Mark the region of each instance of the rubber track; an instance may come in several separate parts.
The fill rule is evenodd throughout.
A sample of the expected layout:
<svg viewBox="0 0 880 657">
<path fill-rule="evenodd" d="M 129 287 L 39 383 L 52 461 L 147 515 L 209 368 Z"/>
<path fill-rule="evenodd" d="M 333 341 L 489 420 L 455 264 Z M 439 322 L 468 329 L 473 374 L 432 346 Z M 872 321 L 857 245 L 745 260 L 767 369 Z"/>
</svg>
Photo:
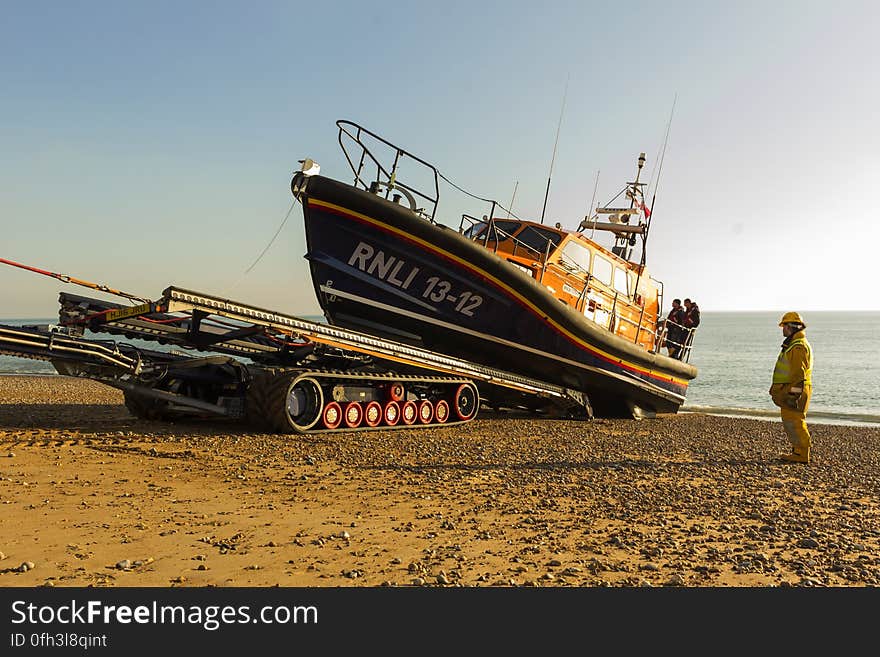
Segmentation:
<svg viewBox="0 0 880 657">
<path fill-rule="evenodd" d="M 273 432 L 306 434 L 408 429 L 416 430 L 424 428 L 452 426 L 466 423 L 474 419 L 478 412 L 465 420 L 452 420 L 454 411 L 450 402 L 450 419 L 443 423 L 439 422 L 389 425 L 381 424 L 375 427 L 363 425 L 354 428 L 344 427 L 333 429 L 324 428 L 319 421 L 310 429 L 301 431 L 291 426 L 286 415 L 286 395 L 291 381 L 301 376 L 309 376 L 322 383 L 332 380 L 351 383 L 393 382 L 410 383 L 434 383 L 451 386 L 466 383 L 475 386 L 479 406 L 479 392 L 472 380 L 453 377 L 426 377 L 388 373 L 355 373 L 342 371 L 300 368 L 272 368 L 256 372 L 247 391 L 246 414 L 248 423 L 255 428 Z"/>
<path fill-rule="evenodd" d="M 124 391 L 124 403 L 129 412 L 136 418 L 152 421 L 159 421 L 169 419 L 161 410 L 161 405 L 158 400 L 137 394 L 131 391 Z"/>
<path fill-rule="evenodd" d="M 287 392 L 291 381 L 297 378 L 303 372 L 286 372 L 266 380 L 264 402 L 265 421 L 272 430 L 283 433 L 301 433 L 291 426 L 287 418 L 286 410 Z"/>
<path fill-rule="evenodd" d="M 251 383 L 247 388 L 246 399 L 246 417 L 248 424 L 258 429 L 269 431 L 277 431 L 288 432 L 292 430 L 284 414 L 284 399 L 279 403 L 282 422 L 276 430 L 277 413 L 273 413 L 273 392 L 282 380 L 285 384 L 304 370 L 292 368 L 271 368 L 256 372 Z"/>
</svg>

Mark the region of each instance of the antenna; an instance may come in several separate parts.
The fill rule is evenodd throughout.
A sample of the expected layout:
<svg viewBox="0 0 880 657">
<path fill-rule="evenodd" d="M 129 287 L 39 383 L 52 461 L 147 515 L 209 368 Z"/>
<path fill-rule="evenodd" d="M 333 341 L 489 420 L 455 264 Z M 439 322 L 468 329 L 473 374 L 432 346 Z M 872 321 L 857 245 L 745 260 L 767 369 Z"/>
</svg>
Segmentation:
<svg viewBox="0 0 880 657">
<path fill-rule="evenodd" d="M 664 159 L 675 106 L 677 98 L 677 92 L 674 97 L 663 145 L 660 156 L 657 172 L 657 180 L 655 184 L 650 206 L 646 217 L 645 230 L 642 236 L 642 252 L 640 262 L 640 269 L 636 279 L 636 290 L 638 286 L 646 261 L 646 257 L 647 241 L 650 230 L 651 221 L 653 217 L 655 201 Z M 642 203 L 646 204 L 646 197 L 643 193 L 642 198 Z M 653 179 L 653 171 L 651 177 Z"/>
<path fill-rule="evenodd" d="M 562 106 L 559 119 L 553 151 L 545 194 L 541 217 L 541 224 L 543 224 L 545 215 L 547 202 L 549 194 L 549 190 L 559 137 L 560 130 L 565 107 L 565 103 L 567 95 L 568 83 L 568 79 L 567 77 L 563 98 Z"/>
<path fill-rule="evenodd" d="M 593 211 L 598 185 L 600 170 L 601 169 L 597 169 L 597 171 L 594 186 L 593 194 L 586 219 L 588 220 L 593 216 Z M 595 232 L 595 219 L 593 222 L 593 227 L 591 231 L 590 238 L 593 239 Z"/>
<path fill-rule="evenodd" d="M 512 209 L 514 206 L 514 201 L 516 196 L 516 192 L 518 187 L 518 181 L 516 181 L 512 197 L 509 208 L 507 214 L 507 218 L 509 219 L 511 215 Z"/>
<path fill-rule="evenodd" d="M 654 190 L 651 202 L 650 214 L 647 218 L 644 240 L 647 240 L 648 233 L 650 229 L 650 225 L 653 214 L 654 205 L 656 198 L 657 190 L 659 187 L 660 176 L 662 172 L 663 164 L 674 112 L 677 96 L 676 92 L 673 102 L 665 134 L 664 141 L 659 160 L 657 172 L 657 179 L 654 186 Z M 644 260 L 644 245 L 643 247 L 643 262 Z"/>
</svg>

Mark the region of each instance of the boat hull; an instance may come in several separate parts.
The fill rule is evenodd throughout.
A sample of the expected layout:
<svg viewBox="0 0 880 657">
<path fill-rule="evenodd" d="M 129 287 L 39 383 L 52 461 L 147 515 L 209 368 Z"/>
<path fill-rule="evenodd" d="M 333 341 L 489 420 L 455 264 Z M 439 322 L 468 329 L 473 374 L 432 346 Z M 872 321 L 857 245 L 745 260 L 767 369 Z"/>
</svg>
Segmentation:
<svg viewBox="0 0 880 657">
<path fill-rule="evenodd" d="M 381 197 L 320 175 L 299 182 L 308 250 L 307 255 L 317 299 L 330 323 L 393 339 L 586 392 L 597 417 L 618 417 L 677 411 L 685 399 L 688 382 L 697 374 L 693 366 L 646 350 L 607 331 L 559 301 L 527 274 L 450 228 L 429 222 L 406 208 Z"/>
</svg>

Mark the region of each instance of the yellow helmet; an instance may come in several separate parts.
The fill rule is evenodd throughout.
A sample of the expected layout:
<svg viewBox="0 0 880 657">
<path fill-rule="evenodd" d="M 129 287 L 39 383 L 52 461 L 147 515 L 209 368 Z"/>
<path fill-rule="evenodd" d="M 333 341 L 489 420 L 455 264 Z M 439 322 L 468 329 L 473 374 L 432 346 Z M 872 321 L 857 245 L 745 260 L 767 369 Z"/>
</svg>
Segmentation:
<svg viewBox="0 0 880 657">
<path fill-rule="evenodd" d="M 785 313 L 782 317 L 779 324 L 780 327 L 788 323 L 794 323 L 799 324 L 806 328 L 806 325 L 799 313 L 792 311 Z"/>
</svg>

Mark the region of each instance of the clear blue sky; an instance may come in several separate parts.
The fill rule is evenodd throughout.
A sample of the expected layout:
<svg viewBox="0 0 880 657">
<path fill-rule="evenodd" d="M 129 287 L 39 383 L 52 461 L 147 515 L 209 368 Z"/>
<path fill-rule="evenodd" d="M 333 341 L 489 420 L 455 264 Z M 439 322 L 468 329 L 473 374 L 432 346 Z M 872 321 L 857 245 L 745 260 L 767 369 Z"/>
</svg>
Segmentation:
<svg viewBox="0 0 880 657">
<path fill-rule="evenodd" d="M 646 174 L 655 171 L 674 98 L 675 109 L 656 197 L 648 256 L 649 267 L 671 296 L 694 297 L 704 310 L 878 309 L 874 251 L 880 242 L 874 195 L 880 175 L 878 54 L 876 40 L 880 2 L 574 2 L 466 1 L 381 4 L 358 2 L 3 2 L 0 44 L 0 257 L 155 298 L 170 283 L 296 314 L 319 313 L 306 267 L 301 207 L 296 206 L 274 244 L 249 274 L 244 273 L 266 247 L 291 206 L 290 177 L 304 156 L 318 160 L 325 175 L 350 179 L 336 140 L 335 119 L 352 119 L 434 164 L 456 183 L 484 197 L 511 200 L 518 215 L 540 217 L 557 128 L 559 135 L 546 218 L 573 228 L 587 212 L 599 171 L 597 201 L 606 201 L 632 178 L 639 151 L 647 152 Z M 0 265 L 0 317 L 53 317 L 60 289 L 89 295 L 89 290 Z"/>
</svg>

